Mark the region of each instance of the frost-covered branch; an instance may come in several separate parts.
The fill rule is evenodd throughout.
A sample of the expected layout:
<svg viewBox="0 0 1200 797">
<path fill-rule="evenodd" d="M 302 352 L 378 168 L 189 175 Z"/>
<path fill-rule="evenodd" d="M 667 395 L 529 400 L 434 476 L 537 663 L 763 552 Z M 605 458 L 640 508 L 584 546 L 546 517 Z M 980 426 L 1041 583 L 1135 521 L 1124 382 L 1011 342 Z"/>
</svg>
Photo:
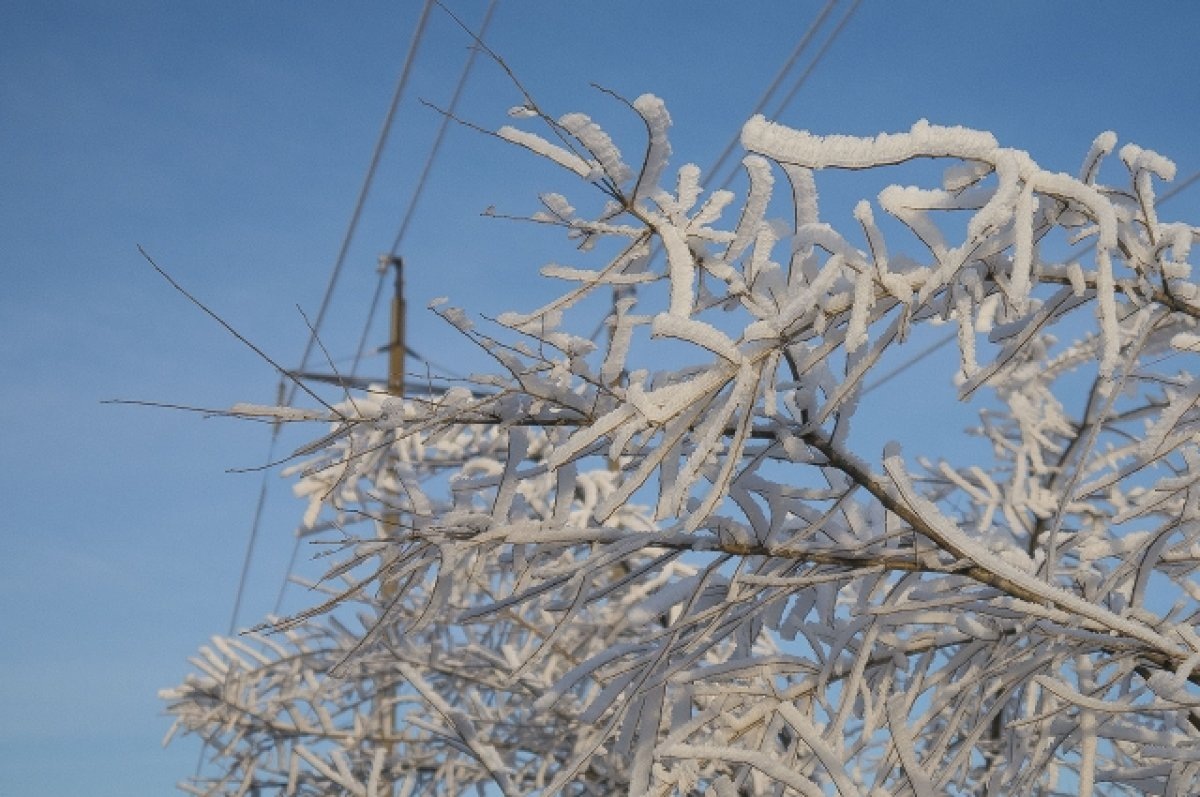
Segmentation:
<svg viewBox="0 0 1200 797">
<path fill-rule="evenodd" d="M 867 138 L 816 135 L 754 118 L 743 129 L 745 189 L 708 192 L 694 164 L 670 172 L 669 113 L 649 94 L 625 105 L 644 125 L 640 157 L 628 158 L 596 119 L 576 113 L 555 119 L 530 104 L 496 135 L 535 153 L 591 187 L 595 203 L 547 192 L 531 216 L 579 242 L 578 263 L 549 263 L 543 275 L 567 286 L 552 301 L 481 324 L 442 304 L 436 311 L 494 359 L 494 373 L 424 398 L 363 397 L 328 408 L 329 433 L 299 453 L 297 492 L 309 501 L 306 534 L 331 523 L 348 535 L 319 612 L 304 614 L 283 645 L 264 635 L 261 660 L 237 665 L 228 651 L 197 661 L 201 676 L 169 694 L 181 726 L 210 740 L 227 769 L 210 793 L 226 794 L 265 772 L 288 774 L 296 793 L 369 793 L 385 782 L 441 794 L 472 786 L 517 794 L 1034 794 L 1070 787 L 1107 794 L 1186 794 L 1200 789 L 1200 589 L 1199 294 L 1189 260 L 1197 228 L 1165 219 L 1154 189 L 1175 172 L 1163 156 L 1127 144 L 1110 164 L 1116 136 L 1096 137 L 1077 177 L 1049 171 L 983 132 L 918 123 L 906 132 Z M 953 325 L 958 365 L 943 375 L 946 399 L 976 406 L 978 446 L 940 453 L 862 440 L 853 428 L 871 380 L 930 326 Z M 828 169 L 881 183 L 843 230 L 822 216 L 817 186 Z M 919 186 L 886 184 L 892 168 L 920 164 L 945 166 L 942 180 Z M 896 423 L 937 392 L 888 396 L 883 404 Z M 595 306 L 607 306 L 603 342 L 580 336 Z M 395 732 L 378 730 L 379 705 L 397 707 Z M 549 124 L 554 140 L 520 127 L 522 118 Z"/>
</svg>

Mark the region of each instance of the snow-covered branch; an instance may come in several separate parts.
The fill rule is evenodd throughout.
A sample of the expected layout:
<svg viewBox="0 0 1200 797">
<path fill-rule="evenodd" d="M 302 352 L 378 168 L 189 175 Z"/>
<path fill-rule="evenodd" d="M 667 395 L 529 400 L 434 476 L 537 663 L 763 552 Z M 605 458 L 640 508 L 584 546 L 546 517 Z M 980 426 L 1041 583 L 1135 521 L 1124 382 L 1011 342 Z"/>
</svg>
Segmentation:
<svg viewBox="0 0 1200 797">
<path fill-rule="evenodd" d="M 1165 219 L 1154 189 L 1175 170 L 1163 156 L 1127 144 L 1111 164 L 1115 135 L 1098 136 L 1076 177 L 1050 171 L 984 132 L 927 125 L 876 137 L 820 136 L 755 118 L 743 128 L 745 190 L 707 192 L 699 169 L 687 163 L 669 175 L 669 116 L 662 101 L 647 95 L 627 104 L 647 133 L 634 159 L 591 116 L 515 114 L 549 124 L 559 143 L 512 125 L 497 134 L 551 161 L 599 196 L 599 208 L 549 192 L 535 216 L 583 241 L 578 263 L 550 263 L 542 274 L 567 287 L 544 307 L 504 314 L 483 331 L 457 308 L 436 311 L 495 359 L 495 373 L 427 398 L 357 397 L 324 413 L 332 428 L 294 467 L 309 529 L 331 521 L 351 535 L 327 586 L 333 597 L 277 641 L 270 634 L 203 654 L 192 681 L 166 694 L 182 728 L 210 739 L 228 774 L 210 793 L 234 793 L 265 771 L 287 779 L 291 793 L 376 793 L 384 782 L 445 794 L 474 785 L 513 794 L 1029 794 L 1074 788 L 1114 794 L 1188 794 L 1200 789 L 1200 584 L 1199 292 L 1189 262 L 1197 228 Z M 926 327 L 954 325 L 958 359 L 942 380 L 947 400 L 974 403 L 983 447 L 904 457 L 898 447 L 852 434 L 870 384 Z M 844 230 L 822 219 L 817 186 L 831 168 L 882 182 Z M 890 168 L 919 161 L 946 166 L 940 184 L 886 185 Z M 897 425 L 938 391 L 933 381 L 926 396 L 889 395 L 883 405 Z M 580 336 L 595 296 L 610 308 L 602 342 Z"/>
</svg>

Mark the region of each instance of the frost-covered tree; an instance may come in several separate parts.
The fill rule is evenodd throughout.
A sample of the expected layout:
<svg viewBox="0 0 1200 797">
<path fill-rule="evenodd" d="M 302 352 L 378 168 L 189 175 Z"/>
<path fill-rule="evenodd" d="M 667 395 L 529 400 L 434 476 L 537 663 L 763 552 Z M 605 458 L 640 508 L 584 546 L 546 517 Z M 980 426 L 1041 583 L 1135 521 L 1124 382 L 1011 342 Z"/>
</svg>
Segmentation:
<svg viewBox="0 0 1200 797">
<path fill-rule="evenodd" d="M 550 131 L 504 126 L 495 134 L 565 168 L 602 197 L 596 212 L 580 212 L 561 194 L 545 194 L 535 220 L 559 226 L 580 243 L 580 263 L 542 268 L 568 287 L 545 307 L 503 315 L 482 331 L 459 309 L 436 310 L 492 356 L 498 368 L 467 386 L 408 398 L 359 397 L 312 416 L 333 424 L 317 456 L 297 468 L 311 526 L 337 528 L 344 555 L 325 581 L 329 602 L 255 637 L 217 640 L 186 684 L 164 693 L 180 727 L 207 740 L 228 777 L 196 786 L 202 793 L 241 793 L 275 784 L 288 794 L 572 794 L 691 795 L 1194 794 L 1200 792 L 1200 585 L 1194 576 L 1200 559 L 1200 295 L 1188 261 L 1197 228 L 1159 218 L 1154 190 L 1175 175 L 1168 159 L 1128 143 L 1100 174 L 1117 141 L 1110 132 L 1096 138 L 1077 176 L 1049 172 L 984 132 L 918 123 L 908 132 L 868 138 L 811 135 L 755 117 L 743 127 L 745 191 L 708 190 L 693 164 L 668 175 L 668 112 L 655 96 L 629 102 L 649 140 L 632 166 L 600 126 L 579 113 L 552 119 L 531 103 L 512 115 Z M 957 366 L 944 374 L 945 391 L 978 407 L 977 442 L 932 460 L 851 433 L 865 385 L 934 324 L 957 329 Z M 852 230 L 822 222 L 816 186 L 831 171 L 924 174 L 944 165 L 940 186 L 889 185 L 855 207 Z M 892 395 L 886 404 L 898 425 L 918 397 Z M 607 334 L 585 338 L 599 306 L 607 316 Z"/>
</svg>

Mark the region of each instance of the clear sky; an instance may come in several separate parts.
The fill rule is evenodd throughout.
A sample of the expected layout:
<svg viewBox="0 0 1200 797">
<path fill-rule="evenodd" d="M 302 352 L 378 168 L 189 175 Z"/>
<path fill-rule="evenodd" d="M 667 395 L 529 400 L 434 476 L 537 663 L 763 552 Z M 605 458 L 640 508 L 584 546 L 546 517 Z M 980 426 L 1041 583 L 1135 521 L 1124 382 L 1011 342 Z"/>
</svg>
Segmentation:
<svg viewBox="0 0 1200 797">
<path fill-rule="evenodd" d="M 186 658 L 212 634 L 226 631 L 261 477 L 225 471 L 261 464 L 268 448 L 266 427 L 170 411 L 99 404 L 110 397 L 224 407 L 238 401 L 271 402 L 277 381 L 272 369 L 168 287 L 137 254 L 137 244 L 266 352 L 290 367 L 298 363 L 308 331 L 296 305 L 315 316 L 420 10 L 421 2 L 223 2 L 0 0 L 0 543 L 0 794 L 9 797 L 161 795 L 193 770 L 199 746 L 191 741 L 158 747 L 169 724 L 155 694 L 187 673 Z M 1105 129 L 1174 158 L 1183 178 L 1200 170 L 1200 47 L 1200 3 L 892 2 L 865 0 L 778 119 L 817 132 L 866 134 L 907 129 L 916 119 L 984 128 L 1053 169 L 1074 172 L 1095 135 Z M 635 134 L 622 106 L 589 86 L 593 81 L 630 98 L 649 91 L 665 98 L 675 120 L 675 163 L 712 164 L 826 2 L 500 0 L 488 40 L 548 110 L 584 112 Z M 479 355 L 420 308 L 442 294 L 474 313 L 531 308 L 544 293 L 535 270 L 547 260 L 569 256 L 557 233 L 479 217 L 482 209 L 529 213 L 537 190 L 567 188 L 550 169 L 486 136 L 455 126 L 448 136 L 405 242 L 413 348 L 461 372 L 484 367 Z M 321 338 L 337 359 L 354 353 L 375 281 L 375 258 L 390 247 L 440 118 L 418 99 L 446 104 L 471 42 L 444 13 L 434 11 Z M 275 471 L 240 624 L 251 624 L 274 607 L 301 509 Z M 497 127 L 520 98 L 495 64 L 479 61 L 459 113 L 479 125 Z M 784 86 L 803 73 L 851 3 L 840 0 Z M 1163 215 L 1200 220 L 1200 186 L 1177 197 Z M 473 26 L 483 17 L 484 0 L 445 0 Z M 386 365 L 376 356 L 362 370 L 381 376 Z"/>
</svg>

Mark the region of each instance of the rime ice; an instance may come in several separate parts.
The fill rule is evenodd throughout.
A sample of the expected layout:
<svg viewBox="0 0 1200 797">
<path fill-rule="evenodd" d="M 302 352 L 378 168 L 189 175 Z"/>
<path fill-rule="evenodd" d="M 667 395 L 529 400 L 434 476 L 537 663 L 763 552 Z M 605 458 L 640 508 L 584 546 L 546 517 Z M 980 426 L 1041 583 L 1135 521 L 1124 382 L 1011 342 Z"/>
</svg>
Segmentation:
<svg viewBox="0 0 1200 797">
<path fill-rule="evenodd" d="M 1042 793 L 1078 784 L 1082 793 L 1200 794 L 1200 639 L 1193 627 L 1200 608 L 1200 310 L 1190 260 L 1197 228 L 1165 219 L 1156 197 L 1175 169 L 1167 158 L 1102 132 L 1087 150 L 1078 176 L 1050 172 L 986 132 L 927 124 L 870 137 L 820 136 L 755 117 L 743 127 L 745 196 L 712 190 L 694 163 L 670 172 L 669 113 L 656 96 L 630 102 L 645 137 L 617 144 L 595 119 L 575 113 L 554 120 L 522 105 L 509 114 L 522 122 L 548 124 L 562 143 L 507 125 L 497 135 L 558 165 L 601 199 L 547 191 L 534 217 L 582 243 L 577 261 L 536 264 L 561 292 L 541 308 L 520 308 L 486 324 L 441 303 L 436 311 L 494 358 L 496 368 L 465 385 L 389 400 L 368 393 L 328 414 L 239 404 L 238 415 L 333 423 L 293 472 L 308 507 L 302 534 L 335 529 L 342 554 L 324 583 L 330 600 L 264 634 L 215 641 L 195 658 L 196 674 L 164 695 L 180 729 L 205 737 L 227 776 L 209 793 L 238 794 L 267 779 L 296 793 L 380 795 L 387 789 L 496 793 L 905 795 Z M 911 356 L 910 335 L 943 324 L 958 359 L 917 396 L 974 402 L 983 452 L 903 450 L 895 443 L 854 450 L 850 430 L 876 378 Z M 843 229 L 822 218 L 818 190 L 828 169 L 853 169 L 878 182 Z M 916 158 L 938 161 L 944 175 L 937 185 L 893 185 L 890 167 Z M 877 397 L 902 424 L 914 396 Z"/>
</svg>

